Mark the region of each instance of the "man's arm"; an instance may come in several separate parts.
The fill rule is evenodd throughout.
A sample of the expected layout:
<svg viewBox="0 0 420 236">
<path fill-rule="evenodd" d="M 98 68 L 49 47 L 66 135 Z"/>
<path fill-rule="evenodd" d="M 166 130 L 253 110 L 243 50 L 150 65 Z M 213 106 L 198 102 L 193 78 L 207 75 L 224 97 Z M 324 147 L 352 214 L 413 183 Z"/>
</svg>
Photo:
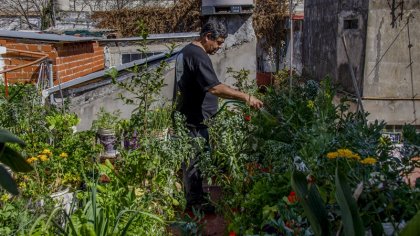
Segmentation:
<svg viewBox="0 0 420 236">
<path fill-rule="evenodd" d="M 263 102 L 251 95 L 249 95 L 238 90 L 232 88 L 224 84 L 219 84 L 209 89 L 208 92 L 209 92 L 214 95 L 222 98 L 239 100 L 245 102 L 250 106 L 256 109 L 258 109 L 262 108 L 263 104 Z"/>
</svg>

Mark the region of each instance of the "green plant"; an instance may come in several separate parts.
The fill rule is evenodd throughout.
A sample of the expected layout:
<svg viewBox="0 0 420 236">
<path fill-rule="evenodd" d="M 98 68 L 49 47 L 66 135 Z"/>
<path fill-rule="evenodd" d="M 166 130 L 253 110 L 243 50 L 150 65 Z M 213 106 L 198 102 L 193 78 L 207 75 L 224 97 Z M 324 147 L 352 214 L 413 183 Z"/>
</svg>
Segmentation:
<svg viewBox="0 0 420 236">
<path fill-rule="evenodd" d="M 240 69 L 242 70 L 236 71 L 231 67 L 227 67 L 227 74 L 230 74 L 234 80 L 233 86 L 234 86 L 239 90 L 245 93 L 253 95 L 256 95 L 258 89 L 255 81 L 250 79 L 249 77 L 250 71 L 245 69 Z"/>
<path fill-rule="evenodd" d="M 97 119 L 92 122 L 92 129 L 95 130 L 104 129 L 108 129 L 115 130 L 119 121 L 121 112 L 118 110 L 111 112 L 107 112 L 104 107 L 101 107 L 99 111 L 96 115 L 97 115 Z"/>
<path fill-rule="evenodd" d="M 57 208 L 48 216 L 44 214 L 40 216 L 32 227 L 30 234 L 35 233 L 61 235 L 126 235 L 130 232 L 130 226 L 137 221 L 141 220 L 141 215 L 152 219 L 162 224 L 164 223 L 159 217 L 153 214 L 143 211 L 127 209 L 122 209 L 117 212 L 110 212 L 111 209 L 103 205 L 99 204 L 98 199 L 99 201 L 98 185 L 93 183 L 90 187 L 87 198 L 81 199 L 81 204 L 68 215 L 63 209 Z M 110 218 L 111 215 L 117 217 Z"/>
<path fill-rule="evenodd" d="M 192 211 L 193 216 L 188 215 L 190 214 L 185 213 L 183 217 L 179 220 L 173 223 L 172 225 L 175 229 L 179 229 L 182 236 L 199 236 L 203 235 L 203 231 L 204 225 L 202 221 L 204 217 L 204 213 L 200 211 L 193 208 Z"/>
<path fill-rule="evenodd" d="M 399 235 L 404 236 L 414 236 L 418 234 L 419 231 L 420 233 L 420 210 L 408 223 L 406 227 L 404 227 L 404 228 Z"/>
<path fill-rule="evenodd" d="M 11 195 L 2 191 L 0 191 L 2 195 L 0 201 L 0 235 L 28 235 L 29 230 L 32 225 L 36 220 L 38 216 L 46 212 L 50 211 L 51 203 L 50 201 L 44 201 L 44 205 L 42 206 L 33 201 L 35 199 L 28 199 L 20 197 L 14 197 Z"/>
<path fill-rule="evenodd" d="M 143 134 L 146 134 L 150 128 L 150 119 L 149 117 L 152 106 L 155 102 L 159 100 L 158 97 L 162 89 L 166 85 L 164 82 L 166 69 L 170 66 L 166 60 L 161 60 L 157 66 L 150 67 L 149 63 L 145 63 L 141 65 L 136 65 L 132 68 L 128 70 L 132 76 L 126 81 L 121 81 L 117 80 L 118 72 L 114 69 L 110 70 L 108 73 L 116 85 L 130 93 L 133 96 L 126 97 L 120 94 L 119 98 L 126 104 L 136 106 L 131 116 L 131 125 L 136 129 Z M 139 47 L 138 51 L 146 56 L 148 50 L 146 40 L 148 36 L 148 31 L 143 22 L 138 22 L 139 28 L 139 34 L 142 39 L 139 43 Z M 167 59 L 171 56 L 174 49 L 175 45 L 168 46 Z"/>
<path fill-rule="evenodd" d="M 18 188 L 15 182 L 11 176 L 9 172 L 5 167 L 5 165 L 11 168 L 14 172 L 28 172 L 32 170 L 32 168 L 19 153 L 5 143 L 16 143 L 22 145 L 26 144 L 21 140 L 6 130 L 1 129 L 0 132 L 0 162 L 4 164 L 4 165 L 0 165 L 0 185 L 12 194 L 16 195 L 19 193 Z"/>
<path fill-rule="evenodd" d="M 304 209 L 306 217 L 307 217 L 311 225 L 311 228 L 316 235 L 330 235 L 330 229 L 327 212 L 316 185 L 312 183 L 308 183 L 306 177 L 303 173 L 298 171 L 294 171 L 292 175 L 292 185 L 298 196 Z"/>
</svg>

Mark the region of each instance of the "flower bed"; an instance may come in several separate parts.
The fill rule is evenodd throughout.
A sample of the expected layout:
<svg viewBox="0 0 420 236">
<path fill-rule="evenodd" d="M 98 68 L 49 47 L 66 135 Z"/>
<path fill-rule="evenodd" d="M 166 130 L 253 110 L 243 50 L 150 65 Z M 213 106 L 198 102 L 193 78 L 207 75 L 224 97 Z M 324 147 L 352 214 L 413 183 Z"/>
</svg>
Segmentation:
<svg viewBox="0 0 420 236">
<path fill-rule="evenodd" d="M 419 210 L 420 194 L 418 185 L 405 183 L 405 179 L 418 167 L 420 136 L 412 126 L 405 126 L 402 133 L 403 145 L 397 156 L 389 139 L 381 134 L 385 124 L 378 122 L 367 124 L 362 114 L 349 112 L 347 102 L 333 103 L 334 91 L 327 78 L 319 84 L 313 81 L 294 83 L 292 88 L 280 78 L 261 95 L 255 85 L 246 80 L 247 72 L 228 70 L 237 81 L 236 86 L 263 99 L 266 107 L 259 111 L 251 110 L 245 104 L 236 103 L 223 107 L 216 117 L 208 121 L 212 152 L 203 151 L 203 140 L 191 138 L 183 124 L 183 117 L 176 115 L 174 127 L 171 118 L 172 108 L 163 105 L 155 109 L 150 108 L 163 84 L 163 75 L 158 73 L 141 74 L 138 69 L 138 77 L 133 78 L 138 90 L 130 89 L 141 99 L 137 104 L 138 108 L 130 119 L 121 121 L 118 116 L 113 120 L 119 159 L 99 161 L 104 148 L 96 140 L 95 130 L 83 132 L 73 132 L 79 118 L 54 107 L 44 107 L 36 104 L 36 90 L 30 86 L 23 86 L 13 100 L 0 103 L 2 125 L 25 142 L 26 146 L 6 144 L 22 154 L 34 169 L 31 173 L 13 173 L 21 194 L 14 196 L 1 189 L 0 234 L 36 234 L 55 235 L 82 234 L 89 232 L 99 235 L 118 234 L 125 232 L 135 235 L 168 235 L 168 225 L 176 222 L 181 232 L 198 234 L 203 229 L 201 217 L 190 216 L 187 220 L 184 213 L 185 203 L 181 178 L 178 173 L 182 162 L 198 152 L 202 153 L 199 168 L 209 184 L 219 186 L 221 199 L 215 202 L 218 211 L 228 223 L 227 232 L 238 235 L 270 234 L 275 235 L 329 235 L 339 233 L 361 235 L 367 231 L 380 236 L 391 224 L 394 229 L 410 227 L 410 221 Z M 65 209 L 50 196 L 63 188 L 73 192 L 71 204 L 66 203 Z M 121 145 L 123 137 L 131 137 L 129 146 Z M 162 130 L 173 130 L 162 138 Z M 116 83 L 122 87 L 129 85 Z"/>
</svg>

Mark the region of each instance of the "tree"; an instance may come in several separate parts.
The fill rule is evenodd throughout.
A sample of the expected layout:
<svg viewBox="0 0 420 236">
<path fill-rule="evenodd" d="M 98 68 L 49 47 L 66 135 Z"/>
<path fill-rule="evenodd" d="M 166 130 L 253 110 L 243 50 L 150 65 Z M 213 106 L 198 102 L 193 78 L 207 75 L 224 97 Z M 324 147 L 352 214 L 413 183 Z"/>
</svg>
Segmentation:
<svg viewBox="0 0 420 236">
<path fill-rule="evenodd" d="M 0 14 L 4 16 L 13 17 L 19 17 L 23 24 L 27 25 L 28 29 L 39 29 L 43 30 L 55 24 L 54 10 L 54 0 L 0 0 L 1 7 L 0 10 Z M 34 17 L 38 17 L 40 19 L 40 23 L 38 26 L 29 20 Z"/>
<path fill-rule="evenodd" d="M 160 0 L 80 0 L 82 1 L 87 5 L 89 6 L 91 12 L 92 11 L 99 11 L 116 10 L 120 10 L 128 8 L 132 9 L 138 7 L 147 5 L 151 5 L 160 4 L 166 1 Z"/>
</svg>

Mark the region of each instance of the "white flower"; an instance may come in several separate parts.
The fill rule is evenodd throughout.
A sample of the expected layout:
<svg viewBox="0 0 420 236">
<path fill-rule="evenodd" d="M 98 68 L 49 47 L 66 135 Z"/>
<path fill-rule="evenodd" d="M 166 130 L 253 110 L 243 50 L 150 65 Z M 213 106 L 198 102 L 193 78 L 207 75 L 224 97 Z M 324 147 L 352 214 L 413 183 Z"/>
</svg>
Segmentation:
<svg viewBox="0 0 420 236">
<path fill-rule="evenodd" d="M 297 156 L 295 156 L 293 162 L 297 170 L 302 171 L 300 172 L 305 172 L 309 171 L 309 170 L 306 165 L 302 160 L 301 157 Z"/>
</svg>

